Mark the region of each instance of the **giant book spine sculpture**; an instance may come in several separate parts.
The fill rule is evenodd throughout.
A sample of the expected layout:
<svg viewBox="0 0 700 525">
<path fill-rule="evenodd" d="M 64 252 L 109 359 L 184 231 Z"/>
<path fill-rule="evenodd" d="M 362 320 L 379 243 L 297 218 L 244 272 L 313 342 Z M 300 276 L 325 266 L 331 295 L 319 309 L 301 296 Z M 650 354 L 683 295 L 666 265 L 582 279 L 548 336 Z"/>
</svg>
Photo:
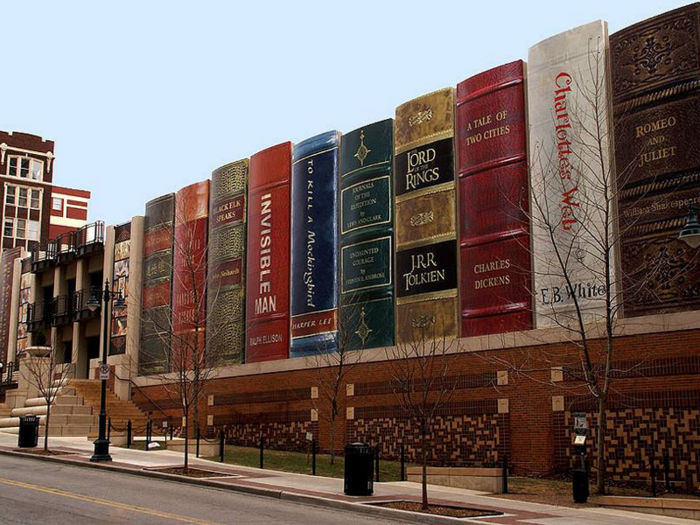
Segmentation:
<svg viewBox="0 0 700 525">
<path fill-rule="evenodd" d="M 527 138 L 525 98 L 525 64 L 521 61 L 516 61 L 479 74 L 460 83 L 457 87 L 457 146 L 460 187 L 460 236 L 462 336 L 466 337 L 532 329 L 531 267 L 529 225 Z"/>
<path fill-rule="evenodd" d="M 332 131 L 308 139 L 295 146 L 292 175 L 291 291 L 291 358 L 335 351 L 338 347 L 338 309 L 339 289 L 338 240 L 339 132 Z"/>
<path fill-rule="evenodd" d="M 248 219 L 247 276 L 248 289 L 246 303 L 246 362 L 254 362 L 289 358 L 289 307 L 290 249 L 289 245 L 290 225 L 290 190 L 292 145 L 288 142 L 271 147 L 252 156 L 250 162 Z"/>
<path fill-rule="evenodd" d="M 447 88 L 418 98 L 397 107 L 395 122 L 395 198 L 396 256 L 396 343 L 401 344 L 430 339 L 458 337 L 458 298 L 457 201 L 454 164 L 454 89 Z"/>
<path fill-rule="evenodd" d="M 175 202 L 175 224 L 173 266 L 172 335 L 171 358 L 178 372 L 192 369 L 194 363 L 199 363 L 205 347 L 206 337 L 206 294 L 207 246 L 209 207 L 209 180 L 184 187 L 177 192 Z"/>
<path fill-rule="evenodd" d="M 245 281 L 244 253 L 246 242 L 246 195 L 249 165 L 248 158 L 224 165 L 213 172 L 211 181 L 207 291 L 207 354 L 212 357 L 219 363 L 242 363 L 244 351 L 244 327 Z"/>
<path fill-rule="evenodd" d="M 528 64 L 528 89 L 531 178 L 530 204 L 532 227 L 535 321 L 537 327 L 561 326 L 606 319 L 608 307 L 614 309 L 617 296 L 617 254 L 615 248 L 615 183 L 611 145 L 610 99 L 607 25 L 600 20 L 554 36 L 530 48 Z"/>
<path fill-rule="evenodd" d="M 341 142 L 340 220 L 341 236 L 341 268 L 340 345 L 349 350 L 393 346 L 395 340 L 393 263 L 394 257 L 393 208 L 393 119 L 387 119 L 358 129 L 344 135 Z"/>
<path fill-rule="evenodd" d="M 700 116 L 700 4 L 695 3 L 636 24 L 614 34 L 611 38 L 617 176 L 622 240 L 621 266 L 624 277 L 623 303 L 626 317 L 696 309 L 700 306 L 700 267 L 697 251 L 677 239 L 688 215 L 688 206 L 700 206 L 700 137 L 698 133 L 698 120 Z"/>
<path fill-rule="evenodd" d="M 173 264 L 173 243 L 175 194 L 168 194 L 147 202 L 145 209 L 143 261 L 142 269 L 143 275 L 141 300 L 142 314 L 141 347 L 139 353 L 139 375 L 167 372 L 169 367 L 168 354 L 170 346 L 171 318 L 171 284 Z"/>
</svg>

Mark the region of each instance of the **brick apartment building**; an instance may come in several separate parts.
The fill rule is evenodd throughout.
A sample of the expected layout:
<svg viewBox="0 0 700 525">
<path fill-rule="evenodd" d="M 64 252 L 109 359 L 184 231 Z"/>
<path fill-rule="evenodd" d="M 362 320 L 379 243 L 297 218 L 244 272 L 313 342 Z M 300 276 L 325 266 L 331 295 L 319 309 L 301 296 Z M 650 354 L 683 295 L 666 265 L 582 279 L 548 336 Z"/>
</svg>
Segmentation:
<svg viewBox="0 0 700 525">
<path fill-rule="evenodd" d="M 39 244 L 46 243 L 49 237 L 50 205 L 53 183 L 54 142 L 32 134 L 0 131 L 0 178 L 2 182 L 0 189 L 0 197 L 2 201 L 2 229 L 0 233 L 0 246 L 4 249 L 19 247 L 31 250 Z"/>
<path fill-rule="evenodd" d="M 54 151 L 54 142 L 29 133 L 0 131 L 0 178 L 2 182 L 0 189 L 0 196 L 2 204 L 2 230 L 0 230 L 0 251 L 11 248 L 20 247 L 32 252 L 38 246 L 45 246 L 49 240 L 79 228 L 87 223 L 88 205 L 91 196 L 89 191 L 56 186 L 53 182 L 55 156 Z"/>
</svg>

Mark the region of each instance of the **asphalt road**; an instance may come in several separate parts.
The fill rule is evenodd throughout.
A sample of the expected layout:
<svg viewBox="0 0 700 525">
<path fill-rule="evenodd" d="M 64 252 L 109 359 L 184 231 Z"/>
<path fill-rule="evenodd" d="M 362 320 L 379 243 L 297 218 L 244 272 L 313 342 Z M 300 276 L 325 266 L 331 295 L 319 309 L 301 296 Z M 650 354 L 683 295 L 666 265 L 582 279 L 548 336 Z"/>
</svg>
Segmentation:
<svg viewBox="0 0 700 525">
<path fill-rule="evenodd" d="M 48 523 L 53 524 L 155 524 L 178 523 L 301 524 L 368 524 L 397 523 L 359 514 L 245 494 L 123 474 L 20 458 L 0 456 L 0 524 Z"/>
</svg>

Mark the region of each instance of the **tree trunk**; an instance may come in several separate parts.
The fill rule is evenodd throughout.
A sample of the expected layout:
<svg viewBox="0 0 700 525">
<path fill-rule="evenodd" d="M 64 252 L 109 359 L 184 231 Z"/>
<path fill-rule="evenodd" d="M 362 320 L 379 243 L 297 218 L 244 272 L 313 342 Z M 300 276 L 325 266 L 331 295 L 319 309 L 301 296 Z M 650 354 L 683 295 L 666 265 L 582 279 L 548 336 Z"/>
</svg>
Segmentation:
<svg viewBox="0 0 700 525">
<path fill-rule="evenodd" d="M 602 394 L 599 399 L 598 406 L 598 426 L 596 436 L 597 452 L 596 463 L 597 475 L 596 479 L 597 483 L 597 490 L 598 494 L 605 494 L 605 477 L 606 471 L 605 452 L 606 448 L 605 445 L 606 415 L 606 398 L 605 394 Z"/>
<path fill-rule="evenodd" d="M 189 423 L 188 410 L 185 410 L 184 413 L 185 414 L 184 437 L 185 441 L 184 446 L 184 468 L 185 474 L 188 470 L 188 452 L 189 434 L 188 436 Z"/>
<path fill-rule="evenodd" d="M 426 433 L 425 428 L 421 428 L 421 442 L 422 464 L 422 509 L 427 511 L 428 507 L 427 479 L 427 458 Z"/>
<path fill-rule="evenodd" d="M 332 417 L 330 423 L 330 464 L 334 466 L 335 452 L 335 417 Z"/>
<path fill-rule="evenodd" d="M 45 426 L 44 447 L 44 452 L 48 452 L 48 445 L 49 427 L 50 419 L 51 407 L 51 403 L 47 403 L 47 410 L 45 422 Z"/>
</svg>

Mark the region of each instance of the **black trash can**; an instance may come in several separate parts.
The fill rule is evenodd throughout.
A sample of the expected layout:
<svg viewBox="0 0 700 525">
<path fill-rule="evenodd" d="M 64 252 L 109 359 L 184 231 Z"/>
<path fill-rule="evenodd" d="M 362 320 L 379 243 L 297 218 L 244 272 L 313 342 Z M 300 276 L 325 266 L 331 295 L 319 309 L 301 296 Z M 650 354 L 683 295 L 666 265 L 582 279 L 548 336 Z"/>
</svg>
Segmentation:
<svg viewBox="0 0 700 525">
<path fill-rule="evenodd" d="M 367 496 L 373 494 L 373 460 L 374 456 L 372 447 L 365 443 L 359 442 L 348 444 L 345 448 L 344 473 L 344 492 L 346 495 L 359 496 Z"/>
<path fill-rule="evenodd" d="M 589 496 L 589 484 L 588 471 L 585 469 L 572 469 L 573 481 L 573 498 L 576 503 L 586 503 Z"/>
<path fill-rule="evenodd" d="M 32 448 L 37 447 L 38 441 L 39 418 L 35 415 L 20 416 L 18 443 L 18 448 Z"/>
</svg>

